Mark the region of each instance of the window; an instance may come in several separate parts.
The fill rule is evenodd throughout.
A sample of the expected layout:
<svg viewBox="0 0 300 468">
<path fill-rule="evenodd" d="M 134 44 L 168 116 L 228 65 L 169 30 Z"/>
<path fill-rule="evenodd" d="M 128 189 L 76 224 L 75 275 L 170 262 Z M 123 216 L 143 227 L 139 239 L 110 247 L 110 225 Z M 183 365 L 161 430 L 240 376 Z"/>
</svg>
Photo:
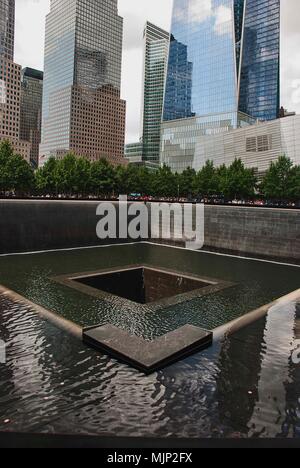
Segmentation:
<svg viewBox="0 0 300 468">
<path fill-rule="evenodd" d="M 272 149 L 272 136 L 270 135 L 258 135 L 260 136 L 246 138 L 246 152 L 261 152 L 268 151 Z"/>
</svg>

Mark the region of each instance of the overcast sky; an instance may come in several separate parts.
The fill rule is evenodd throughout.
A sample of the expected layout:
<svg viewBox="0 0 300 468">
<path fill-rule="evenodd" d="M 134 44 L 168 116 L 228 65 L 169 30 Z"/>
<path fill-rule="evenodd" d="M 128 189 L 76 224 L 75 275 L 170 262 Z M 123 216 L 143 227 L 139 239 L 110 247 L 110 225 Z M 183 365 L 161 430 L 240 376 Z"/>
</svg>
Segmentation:
<svg viewBox="0 0 300 468">
<path fill-rule="evenodd" d="M 122 90 L 122 97 L 127 100 L 127 133 L 126 138 L 127 142 L 133 142 L 138 140 L 140 131 L 140 118 L 142 79 L 142 35 L 144 24 L 148 20 L 168 30 L 170 26 L 172 4 L 172 0 L 119 0 L 119 13 L 124 19 L 124 40 Z M 281 0 L 282 6 L 282 49 L 281 72 L 282 78 L 281 103 L 290 110 L 294 110 L 300 113 L 300 15 L 299 0 Z M 15 61 L 23 66 L 28 66 L 43 70 L 44 29 L 45 25 L 45 16 L 49 10 L 50 0 L 16 0 L 16 36 Z"/>
</svg>

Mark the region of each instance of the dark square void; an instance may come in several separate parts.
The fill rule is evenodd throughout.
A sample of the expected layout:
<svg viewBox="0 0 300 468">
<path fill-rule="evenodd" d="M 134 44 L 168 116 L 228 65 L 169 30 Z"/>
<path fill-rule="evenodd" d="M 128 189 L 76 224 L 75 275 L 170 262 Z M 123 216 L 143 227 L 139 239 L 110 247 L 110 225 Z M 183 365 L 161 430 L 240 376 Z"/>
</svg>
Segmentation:
<svg viewBox="0 0 300 468">
<path fill-rule="evenodd" d="M 174 296 L 186 293 L 203 288 L 208 286 L 209 284 L 203 281 L 197 279 L 153 269 L 140 267 L 142 268 L 130 269 L 121 271 L 78 278 L 73 280 L 87 286 L 121 297 L 140 304 L 147 304 L 170 298 Z"/>
</svg>

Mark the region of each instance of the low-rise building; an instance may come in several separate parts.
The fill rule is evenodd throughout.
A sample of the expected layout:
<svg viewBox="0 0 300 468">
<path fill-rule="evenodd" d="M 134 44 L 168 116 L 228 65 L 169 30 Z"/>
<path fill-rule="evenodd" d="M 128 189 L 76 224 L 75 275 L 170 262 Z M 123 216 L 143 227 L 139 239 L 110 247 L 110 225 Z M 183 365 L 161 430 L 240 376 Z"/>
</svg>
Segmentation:
<svg viewBox="0 0 300 468">
<path fill-rule="evenodd" d="M 300 164 L 300 115 L 296 115 L 263 123 L 259 122 L 236 129 L 227 129 L 211 135 L 204 132 L 196 118 L 193 132 L 186 133 L 186 120 L 174 121 L 173 129 L 168 121 L 168 126 L 162 127 L 162 140 L 161 163 L 168 165 L 173 171 L 182 172 L 189 166 L 199 171 L 205 164 L 207 160 L 213 161 L 216 167 L 223 165 L 229 166 L 236 158 L 240 158 L 246 167 L 255 169 L 258 174 L 262 175 L 269 167 L 271 163 L 277 160 L 280 156 L 285 155 L 291 159 L 294 164 Z"/>
</svg>

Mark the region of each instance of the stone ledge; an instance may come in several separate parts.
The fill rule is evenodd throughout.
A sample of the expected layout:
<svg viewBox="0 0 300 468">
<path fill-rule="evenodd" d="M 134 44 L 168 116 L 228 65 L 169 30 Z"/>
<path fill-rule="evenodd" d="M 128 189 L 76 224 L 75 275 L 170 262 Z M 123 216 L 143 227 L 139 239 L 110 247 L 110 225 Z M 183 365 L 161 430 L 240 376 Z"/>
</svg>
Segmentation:
<svg viewBox="0 0 300 468">
<path fill-rule="evenodd" d="M 108 324 L 108 325 L 83 330 L 83 342 L 88 345 L 125 363 L 130 365 L 146 374 L 150 374 L 193 354 L 211 346 L 213 342 L 213 333 L 191 325 L 186 325 L 178 329 L 152 341 L 148 341 L 140 337 L 130 335 L 129 333 L 119 328 Z"/>
</svg>

